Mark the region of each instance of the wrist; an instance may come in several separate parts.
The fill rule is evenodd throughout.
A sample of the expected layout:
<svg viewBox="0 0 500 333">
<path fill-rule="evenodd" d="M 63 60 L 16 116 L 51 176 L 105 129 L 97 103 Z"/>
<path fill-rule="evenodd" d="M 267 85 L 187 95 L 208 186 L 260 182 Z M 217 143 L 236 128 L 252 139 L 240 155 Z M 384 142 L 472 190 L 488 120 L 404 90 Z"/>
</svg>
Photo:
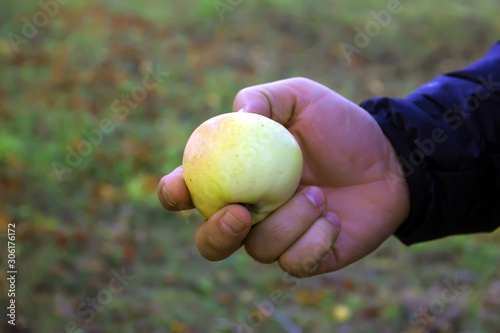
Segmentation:
<svg viewBox="0 0 500 333">
<path fill-rule="evenodd" d="M 408 217 L 410 210 L 410 193 L 409 186 L 404 173 L 403 167 L 396 151 L 388 139 L 386 138 L 387 148 L 389 152 L 388 159 L 388 169 L 385 174 L 385 180 L 390 189 L 394 194 L 394 200 L 393 204 L 394 212 L 393 216 L 399 227 Z"/>
</svg>

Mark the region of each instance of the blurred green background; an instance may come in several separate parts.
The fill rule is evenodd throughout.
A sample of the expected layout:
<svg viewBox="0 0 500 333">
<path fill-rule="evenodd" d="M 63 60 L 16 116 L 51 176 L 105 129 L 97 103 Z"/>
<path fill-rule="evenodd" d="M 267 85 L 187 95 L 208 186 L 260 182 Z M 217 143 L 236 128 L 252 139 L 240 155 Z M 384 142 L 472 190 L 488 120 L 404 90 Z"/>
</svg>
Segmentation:
<svg viewBox="0 0 500 333">
<path fill-rule="evenodd" d="M 196 212 L 169 213 L 158 202 L 155 188 L 160 178 L 180 163 L 185 142 L 193 129 L 208 117 L 230 111 L 235 94 L 243 87 L 294 76 L 303 76 L 321 82 L 357 103 L 370 97 L 384 95 L 402 97 L 440 73 L 462 67 L 479 58 L 499 37 L 498 1 L 401 1 L 389 22 L 377 23 L 374 14 L 387 9 L 390 2 L 376 0 L 326 1 L 243 0 L 149 1 L 4 1 L 0 3 L 0 273 L 1 332 L 409 332 L 498 332 L 500 307 L 500 234 L 457 237 L 406 247 L 393 238 L 367 258 L 339 272 L 299 281 L 283 273 L 278 266 L 257 264 L 243 250 L 223 262 L 213 263 L 203 260 L 194 246 L 194 231 L 201 218 Z M 6 277 L 7 225 L 15 222 L 17 251 L 16 326 L 6 325 L 7 283 Z M 355 34 L 368 28 L 371 36 L 361 45 Z M 347 60 L 341 46 L 361 46 Z"/>
</svg>

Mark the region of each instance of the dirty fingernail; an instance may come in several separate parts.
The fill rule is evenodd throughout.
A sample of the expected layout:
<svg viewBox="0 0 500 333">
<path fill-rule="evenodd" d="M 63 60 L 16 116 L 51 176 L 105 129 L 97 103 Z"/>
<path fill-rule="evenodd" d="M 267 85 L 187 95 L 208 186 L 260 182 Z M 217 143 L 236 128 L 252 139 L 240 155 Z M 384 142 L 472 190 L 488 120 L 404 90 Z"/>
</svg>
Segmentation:
<svg viewBox="0 0 500 333">
<path fill-rule="evenodd" d="M 220 219 L 221 227 L 222 231 L 227 234 L 232 236 L 237 235 L 244 231 L 246 227 L 242 222 L 229 212 L 226 212 L 224 216 Z"/>
</svg>

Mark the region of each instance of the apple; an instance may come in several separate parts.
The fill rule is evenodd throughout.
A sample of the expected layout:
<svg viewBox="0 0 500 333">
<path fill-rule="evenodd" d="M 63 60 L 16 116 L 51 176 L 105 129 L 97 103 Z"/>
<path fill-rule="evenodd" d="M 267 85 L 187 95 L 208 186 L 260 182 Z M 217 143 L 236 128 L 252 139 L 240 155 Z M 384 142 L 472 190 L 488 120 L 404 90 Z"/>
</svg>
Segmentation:
<svg viewBox="0 0 500 333">
<path fill-rule="evenodd" d="M 192 133 L 185 147 L 183 158 L 183 175 L 194 205 L 204 217 L 208 218 L 224 206 L 231 204 L 242 204 L 251 212 L 253 224 L 258 223 L 291 198 L 298 186 L 302 173 L 303 161 L 300 147 L 292 134 L 281 124 L 264 116 L 252 113 L 234 112 L 216 116 L 204 122 Z"/>
</svg>

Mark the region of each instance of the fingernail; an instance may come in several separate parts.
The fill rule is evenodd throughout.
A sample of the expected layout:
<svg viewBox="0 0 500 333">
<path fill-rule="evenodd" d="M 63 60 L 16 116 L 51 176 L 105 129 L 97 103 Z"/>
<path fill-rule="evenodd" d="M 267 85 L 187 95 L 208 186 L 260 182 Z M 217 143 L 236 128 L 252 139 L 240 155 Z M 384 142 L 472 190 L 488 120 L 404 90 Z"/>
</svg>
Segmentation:
<svg viewBox="0 0 500 333">
<path fill-rule="evenodd" d="M 220 219 L 221 227 L 222 231 L 227 234 L 232 236 L 237 235 L 244 231 L 246 227 L 242 222 L 229 212 L 225 212 L 227 213 Z"/>
<path fill-rule="evenodd" d="M 341 223 L 339 218 L 338 215 L 332 212 L 327 212 L 325 215 L 325 217 L 335 225 L 335 226 L 339 228 L 341 227 Z"/>
<path fill-rule="evenodd" d="M 317 207 L 321 207 L 325 202 L 325 198 L 322 191 L 319 189 L 315 187 L 311 187 L 306 190 L 305 193 L 306 196 L 313 205 Z"/>
<path fill-rule="evenodd" d="M 165 203 L 172 207 L 174 207 L 174 204 L 175 202 L 172 197 L 168 191 L 165 186 L 163 186 L 161 192 L 164 199 Z"/>
</svg>

